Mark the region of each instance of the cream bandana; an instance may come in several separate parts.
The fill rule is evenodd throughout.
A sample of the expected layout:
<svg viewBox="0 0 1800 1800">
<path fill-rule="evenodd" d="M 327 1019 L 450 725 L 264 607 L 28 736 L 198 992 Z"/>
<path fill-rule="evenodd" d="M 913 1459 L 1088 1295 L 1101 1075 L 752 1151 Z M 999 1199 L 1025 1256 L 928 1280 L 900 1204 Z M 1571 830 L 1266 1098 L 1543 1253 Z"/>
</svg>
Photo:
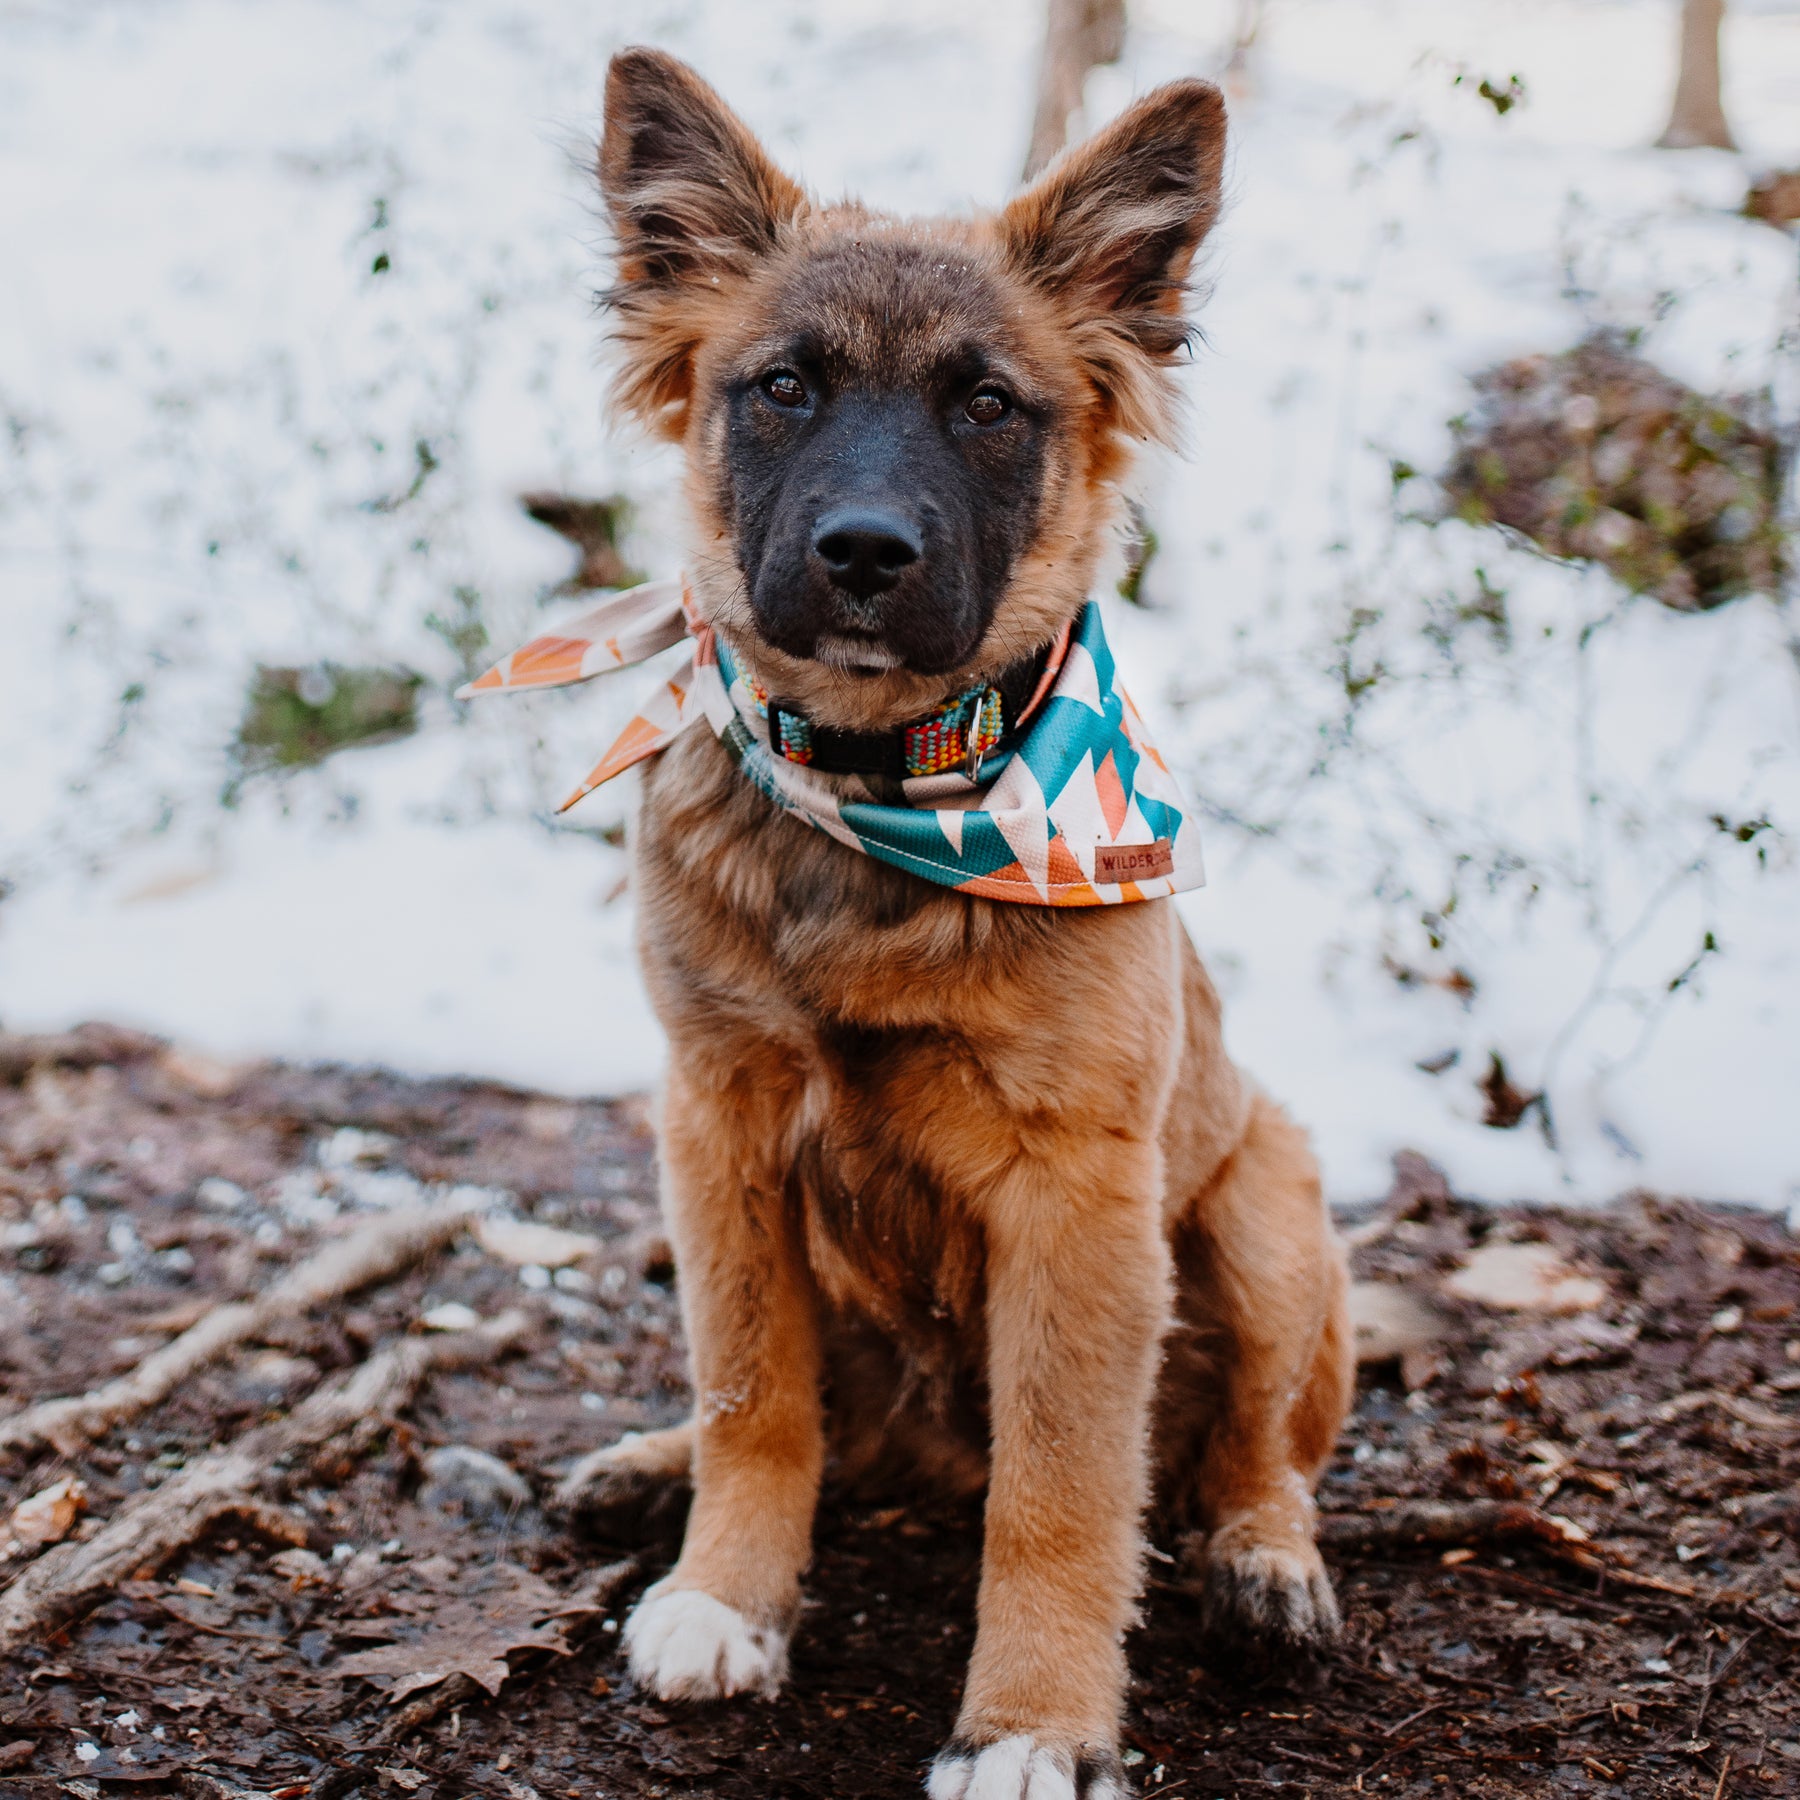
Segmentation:
<svg viewBox="0 0 1800 1800">
<path fill-rule="evenodd" d="M 1098 606 L 1090 600 L 1054 646 L 1039 686 L 1007 742 L 1000 737 L 998 690 L 975 690 L 904 730 L 907 778 L 888 784 L 812 770 L 806 721 L 778 705 L 773 738 L 769 697 L 741 672 L 711 628 L 698 620 L 682 581 L 663 581 L 620 592 L 548 635 L 533 639 L 458 692 L 458 697 L 570 685 L 637 663 L 691 636 L 689 664 L 657 688 L 560 810 L 567 810 L 600 784 L 662 749 L 703 716 L 747 776 L 770 800 L 847 846 L 954 890 L 998 901 L 1065 906 L 1116 904 L 1162 897 L 1202 885 L 1204 873 L 1194 812 L 1116 677 Z"/>
</svg>

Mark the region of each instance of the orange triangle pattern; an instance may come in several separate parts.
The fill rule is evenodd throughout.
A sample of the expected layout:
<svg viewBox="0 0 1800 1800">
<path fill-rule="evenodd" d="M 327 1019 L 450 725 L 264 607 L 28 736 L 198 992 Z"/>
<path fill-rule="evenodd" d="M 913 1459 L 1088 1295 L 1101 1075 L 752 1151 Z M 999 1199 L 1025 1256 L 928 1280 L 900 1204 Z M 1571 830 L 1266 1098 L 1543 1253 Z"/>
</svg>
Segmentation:
<svg viewBox="0 0 1800 1800">
<path fill-rule="evenodd" d="M 1115 764 L 1113 751 L 1109 749 L 1094 774 L 1094 785 L 1101 809 L 1108 826 L 1111 837 L 1116 840 L 1126 818 L 1129 804 Z"/>
<path fill-rule="evenodd" d="M 515 651 L 504 666 L 506 672 L 499 685 L 511 687 L 565 683 L 579 678 L 583 661 L 590 647 L 588 640 L 570 637 L 547 636 L 532 640 Z M 479 688 L 488 685 L 488 675 L 474 685 Z M 500 673 L 498 668 L 489 674 Z"/>
</svg>

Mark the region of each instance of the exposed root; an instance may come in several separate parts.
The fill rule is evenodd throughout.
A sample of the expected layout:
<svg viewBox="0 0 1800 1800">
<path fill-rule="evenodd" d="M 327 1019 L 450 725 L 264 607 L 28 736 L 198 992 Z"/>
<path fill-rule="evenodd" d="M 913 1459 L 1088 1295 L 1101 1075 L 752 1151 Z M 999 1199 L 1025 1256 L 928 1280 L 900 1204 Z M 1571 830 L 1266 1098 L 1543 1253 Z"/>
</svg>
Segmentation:
<svg viewBox="0 0 1800 1800">
<path fill-rule="evenodd" d="M 65 1456 L 75 1456 L 87 1441 L 162 1401 L 203 1366 L 240 1343 L 252 1340 L 274 1324 L 372 1283 L 385 1280 L 449 1242 L 475 1208 L 476 1202 L 447 1201 L 380 1216 L 353 1234 L 330 1243 L 287 1272 L 255 1300 L 218 1305 L 171 1342 L 151 1353 L 127 1374 L 82 1395 L 42 1401 L 0 1421 L 0 1450 L 46 1443 Z"/>
<path fill-rule="evenodd" d="M 1321 1547 L 1343 1554 L 1364 1554 L 1397 1549 L 1470 1547 L 1493 1542 L 1528 1539 L 1559 1547 L 1581 1541 L 1556 1520 L 1527 1503 L 1501 1500 L 1441 1501 L 1418 1500 L 1358 1513 L 1327 1513 L 1319 1516 L 1317 1537 Z"/>
<path fill-rule="evenodd" d="M 1502 1542 L 1532 1542 L 1563 1563 L 1603 1576 L 1616 1585 L 1693 1601 L 1703 1598 L 1692 1586 L 1638 1573 L 1624 1566 L 1569 1523 L 1524 1502 L 1491 1499 L 1463 1501 L 1408 1501 L 1360 1513 L 1330 1513 L 1319 1516 L 1317 1537 L 1321 1548 L 1340 1554 L 1365 1555 L 1395 1550 L 1467 1548 Z"/>
<path fill-rule="evenodd" d="M 524 1334 L 530 1324 L 524 1312 L 510 1311 L 471 1331 L 438 1337 L 400 1339 L 312 1395 L 286 1418 L 252 1430 L 233 1442 L 195 1461 L 155 1489 L 132 1497 L 89 1541 L 59 1544 L 26 1568 L 0 1597 L 0 1651 L 9 1651 L 53 1629 L 141 1568 L 157 1566 L 197 1537 L 220 1515 L 239 1515 L 262 1531 L 296 1544 L 306 1541 L 305 1522 L 259 1496 L 259 1490 L 284 1461 L 405 1407 L 431 1370 L 472 1366 L 492 1359 Z"/>
</svg>

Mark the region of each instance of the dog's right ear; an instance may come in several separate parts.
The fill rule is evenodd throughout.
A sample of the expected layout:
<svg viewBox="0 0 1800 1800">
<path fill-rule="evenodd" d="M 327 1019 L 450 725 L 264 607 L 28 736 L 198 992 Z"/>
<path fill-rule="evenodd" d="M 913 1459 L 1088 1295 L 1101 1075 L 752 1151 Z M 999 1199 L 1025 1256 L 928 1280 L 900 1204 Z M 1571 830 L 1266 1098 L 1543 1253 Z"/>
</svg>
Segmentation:
<svg viewBox="0 0 1800 1800">
<path fill-rule="evenodd" d="M 627 360 L 618 375 L 616 397 L 622 407 L 671 438 L 680 436 L 691 391 L 693 354 L 730 286 L 779 243 L 783 230 L 806 209 L 806 195 L 774 163 L 717 93 L 684 63 L 660 51 L 639 47 L 615 54 L 608 71 L 598 175 L 617 238 L 618 283 L 609 293 Z"/>
</svg>

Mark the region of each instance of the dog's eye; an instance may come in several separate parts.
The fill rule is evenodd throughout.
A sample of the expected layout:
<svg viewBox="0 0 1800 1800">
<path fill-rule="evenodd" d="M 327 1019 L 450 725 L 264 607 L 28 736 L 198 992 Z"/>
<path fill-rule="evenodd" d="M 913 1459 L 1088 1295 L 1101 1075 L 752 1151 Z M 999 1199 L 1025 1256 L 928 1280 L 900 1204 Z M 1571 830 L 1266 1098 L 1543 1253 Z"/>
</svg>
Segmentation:
<svg viewBox="0 0 1800 1800">
<path fill-rule="evenodd" d="M 995 388 L 987 387 L 975 393 L 966 406 L 966 416 L 975 424 L 984 426 L 996 424 L 1006 416 L 1011 409 L 1010 403 L 1004 393 Z"/>
<path fill-rule="evenodd" d="M 763 392 L 777 405 L 788 408 L 801 406 L 807 399 L 807 390 L 800 378 L 791 371 L 779 370 L 766 377 L 763 382 Z"/>
</svg>

